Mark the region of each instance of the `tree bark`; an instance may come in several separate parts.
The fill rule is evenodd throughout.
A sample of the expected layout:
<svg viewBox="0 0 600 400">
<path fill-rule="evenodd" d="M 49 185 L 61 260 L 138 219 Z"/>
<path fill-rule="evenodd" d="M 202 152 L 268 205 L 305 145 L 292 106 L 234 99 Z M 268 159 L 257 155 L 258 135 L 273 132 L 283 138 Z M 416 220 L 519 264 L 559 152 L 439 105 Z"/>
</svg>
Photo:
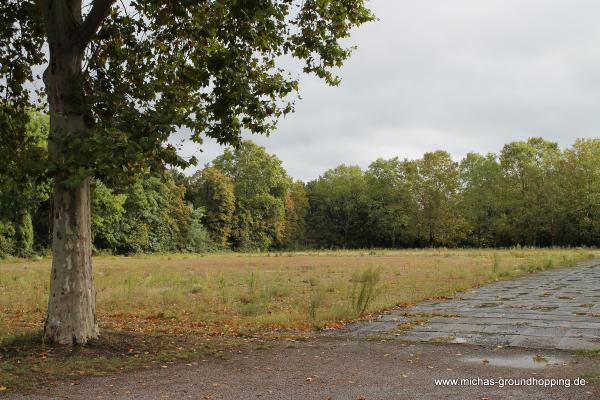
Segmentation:
<svg viewBox="0 0 600 400">
<path fill-rule="evenodd" d="M 70 175 L 67 164 L 64 171 L 59 170 L 54 180 L 54 186 L 52 254 L 53 254 L 48 309 L 44 332 L 44 341 L 62 344 L 85 344 L 91 339 L 98 337 L 99 332 L 96 320 L 95 303 L 95 292 L 93 287 L 91 253 L 91 219 L 90 178 L 85 178 L 79 183 L 66 182 Z M 66 144 L 72 137 L 90 134 L 84 122 L 84 112 L 78 104 L 83 104 L 83 94 L 77 83 L 77 75 L 72 69 L 56 68 L 52 71 L 50 66 L 45 76 L 49 95 L 50 115 L 50 125 L 49 158 L 60 165 L 61 160 L 76 157 Z M 77 64 L 79 60 L 75 57 L 66 64 Z"/>
<path fill-rule="evenodd" d="M 85 344 L 90 340 L 98 337 L 99 331 L 96 319 L 95 302 L 95 293 L 93 284 L 91 254 L 90 201 L 90 186 L 88 178 L 83 183 L 72 189 L 64 189 L 60 183 L 55 183 L 54 194 L 53 239 L 53 253 L 48 312 L 44 330 L 44 341 L 67 345 Z"/>
<path fill-rule="evenodd" d="M 80 177 L 76 180 L 71 179 L 78 168 L 77 151 L 71 144 L 74 138 L 88 137 L 92 128 L 86 121 L 87 110 L 82 82 L 82 62 L 85 46 L 81 38 L 82 33 L 81 0 L 46 0 L 44 11 L 48 37 L 50 60 L 44 75 L 50 113 L 49 158 L 57 169 L 54 181 L 54 204 L 52 218 L 53 227 L 52 248 L 53 254 L 47 317 L 44 330 L 44 341 L 68 345 L 85 344 L 91 339 L 97 338 L 99 333 L 96 317 L 91 256 L 90 177 Z"/>
</svg>

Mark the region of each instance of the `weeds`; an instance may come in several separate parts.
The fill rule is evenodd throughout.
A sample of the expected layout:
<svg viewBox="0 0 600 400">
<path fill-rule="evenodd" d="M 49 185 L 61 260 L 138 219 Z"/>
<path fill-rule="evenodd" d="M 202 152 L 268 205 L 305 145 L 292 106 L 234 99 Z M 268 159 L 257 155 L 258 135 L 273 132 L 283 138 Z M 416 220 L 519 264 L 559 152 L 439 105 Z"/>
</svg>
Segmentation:
<svg viewBox="0 0 600 400">
<path fill-rule="evenodd" d="M 380 280 L 380 269 L 375 269 L 370 267 L 363 271 L 355 273 L 352 279 L 352 295 L 351 293 L 352 308 L 355 314 L 359 316 L 363 315 L 373 300 L 380 292 L 380 288 L 377 286 Z"/>
<path fill-rule="evenodd" d="M 497 275 L 499 270 L 500 270 L 500 258 L 497 253 L 494 253 L 493 256 L 493 260 L 492 273 L 495 275 Z"/>
<path fill-rule="evenodd" d="M 224 277 L 220 276 L 217 282 L 218 294 L 219 299 L 222 304 L 226 304 L 227 303 L 226 290 L 226 281 Z"/>
<path fill-rule="evenodd" d="M 247 279 L 247 292 L 250 296 L 254 295 L 254 293 L 256 289 L 256 279 L 254 271 L 250 271 L 248 274 Z"/>
<path fill-rule="evenodd" d="M 308 311 L 308 316 L 310 321 L 315 325 L 317 324 L 317 312 L 319 308 L 323 302 L 323 294 L 320 290 L 316 289 L 312 290 L 309 298 Z"/>
</svg>

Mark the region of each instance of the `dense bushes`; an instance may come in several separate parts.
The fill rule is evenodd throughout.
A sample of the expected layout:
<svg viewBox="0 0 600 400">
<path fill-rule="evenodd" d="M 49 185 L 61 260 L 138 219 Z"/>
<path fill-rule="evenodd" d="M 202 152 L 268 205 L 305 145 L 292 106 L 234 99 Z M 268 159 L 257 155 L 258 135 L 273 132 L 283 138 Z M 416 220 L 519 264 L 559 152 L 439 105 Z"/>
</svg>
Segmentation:
<svg viewBox="0 0 600 400">
<path fill-rule="evenodd" d="M 203 251 L 207 249 L 208 243 L 207 234 L 200 221 L 203 216 L 202 209 L 195 209 L 184 200 L 186 187 L 176 184 L 172 173 L 167 172 L 160 176 L 150 176 L 144 179 L 138 179 L 136 183 L 117 193 L 98 181 L 95 182 L 92 199 L 92 223 L 93 243 L 96 249 L 103 249 L 122 254 L 145 252 L 193 251 Z"/>
</svg>

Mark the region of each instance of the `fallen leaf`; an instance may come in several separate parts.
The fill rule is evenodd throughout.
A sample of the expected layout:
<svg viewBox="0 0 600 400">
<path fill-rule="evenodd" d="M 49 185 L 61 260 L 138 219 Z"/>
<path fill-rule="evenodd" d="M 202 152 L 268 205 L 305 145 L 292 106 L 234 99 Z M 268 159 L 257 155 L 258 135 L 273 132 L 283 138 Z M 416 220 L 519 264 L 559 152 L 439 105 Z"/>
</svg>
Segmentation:
<svg viewBox="0 0 600 400">
<path fill-rule="evenodd" d="M 1 386 L 0 387 L 0 392 L 8 390 L 7 389 L 7 387 Z"/>
</svg>

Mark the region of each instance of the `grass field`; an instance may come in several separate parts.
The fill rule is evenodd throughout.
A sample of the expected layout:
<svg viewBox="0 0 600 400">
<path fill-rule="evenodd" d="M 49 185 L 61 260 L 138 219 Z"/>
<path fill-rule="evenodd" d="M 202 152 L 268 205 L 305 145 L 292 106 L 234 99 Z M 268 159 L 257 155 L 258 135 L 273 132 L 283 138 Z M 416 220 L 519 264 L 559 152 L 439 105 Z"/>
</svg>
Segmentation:
<svg viewBox="0 0 600 400">
<path fill-rule="evenodd" d="M 429 249 L 428 250 L 311 252 L 247 254 L 188 255 L 184 254 L 129 257 L 94 257 L 95 283 L 97 290 L 97 312 L 104 338 L 83 349 L 50 348 L 42 344 L 40 338 L 47 298 L 50 259 L 0 261 L 0 387 L 23 388 L 22 376 L 37 376 L 41 383 L 58 377 L 69 378 L 134 368 L 150 367 L 177 359 L 201 357 L 205 353 L 218 353 L 224 347 L 241 344 L 255 339 L 294 338 L 315 330 L 334 327 L 364 315 L 431 298 L 442 298 L 463 290 L 499 279 L 508 278 L 559 266 L 567 266 L 598 254 L 594 250 L 560 249 L 463 250 Z"/>
</svg>

